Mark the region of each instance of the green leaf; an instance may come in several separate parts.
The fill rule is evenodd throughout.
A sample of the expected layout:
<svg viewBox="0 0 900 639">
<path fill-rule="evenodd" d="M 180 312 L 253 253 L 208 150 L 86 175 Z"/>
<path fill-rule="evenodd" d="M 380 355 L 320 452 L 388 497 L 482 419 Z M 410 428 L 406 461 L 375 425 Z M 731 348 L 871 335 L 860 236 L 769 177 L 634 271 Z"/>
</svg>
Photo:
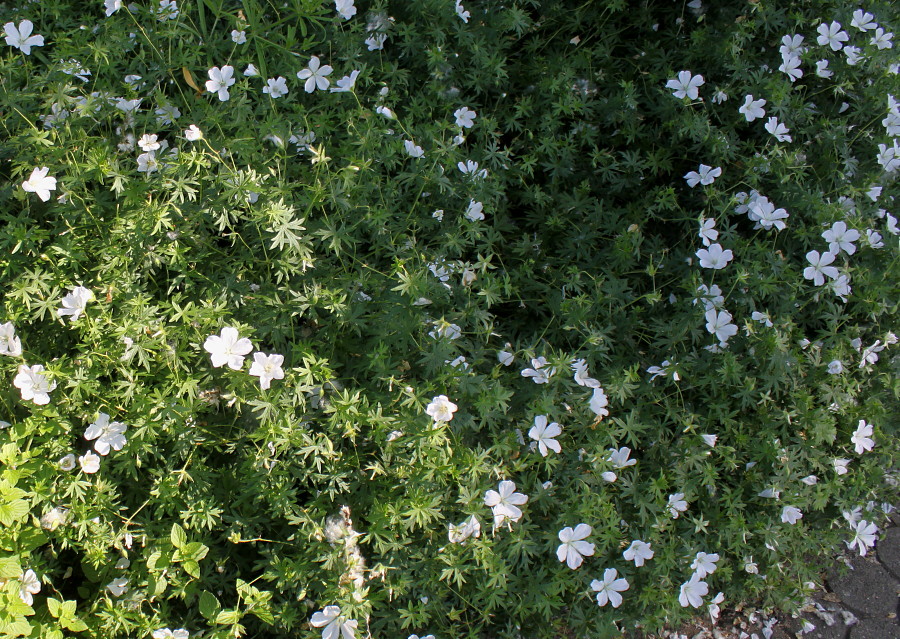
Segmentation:
<svg viewBox="0 0 900 639">
<path fill-rule="evenodd" d="M 231 609 L 233 610 L 224 610 L 219 613 L 218 614 L 215 619 L 215 624 L 232 625 L 237 623 L 241 620 L 241 615 L 240 611 Z"/>
<path fill-rule="evenodd" d="M 80 632 L 88 629 L 88 627 L 82 620 L 77 617 L 69 617 L 64 619 L 60 622 L 63 627 L 74 632 Z"/>
<path fill-rule="evenodd" d="M 177 523 L 172 526 L 170 537 L 173 545 L 179 549 L 183 548 L 188 541 L 184 529 Z"/>
<path fill-rule="evenodd" d="M 199 600 L 199 609 L 202 616 L 208 620 L 214 619 L 221 609 L 221 605 L 214 595 L 207 591 L 203 591 L 200 595 Z"/>
<path fill-rule="evenodd" d="M 59 601 L 52 597 L 48 597 L 47 600 L 48 609 L 50 613 L 54 618 L 59 618 L 61 610 L 61 605 Z"/>
<path fill-rule="evenodd" d="M 190 559 L 183 562 L 182 565 L 183 569 L 190 575 L 195 578 L 200 578 L 200 570 L 199 563 L 194 560 Z"/>
<path fill-rule="evenodd" d="M 0 522 L 5 526 L 11 526 L 14 522 L 19 521 L 27 517 L 29 510 L 28 504 L 25 500 L 17 499 L 7 503 L 0 504 Z"/>
<path fill-rule="evenodd" d="M 17 578 L 23 573 L 19 562 L 18 557 L 4 557 L 0 559 L 0 578 L 6 579 Z"/>
</svg>

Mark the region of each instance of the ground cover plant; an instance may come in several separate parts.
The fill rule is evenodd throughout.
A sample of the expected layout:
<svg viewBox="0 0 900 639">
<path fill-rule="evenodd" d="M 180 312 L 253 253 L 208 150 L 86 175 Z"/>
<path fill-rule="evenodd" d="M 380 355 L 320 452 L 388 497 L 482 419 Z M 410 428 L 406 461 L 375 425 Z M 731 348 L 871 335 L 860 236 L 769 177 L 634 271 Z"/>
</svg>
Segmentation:
<svg viewBox="0 0 900 639">
<path fill-rule="evenodd" d="M 0 636 L 80 637 L 606 637 L 638 626 L 652 630 L 747 599 L 789 607 L 818 579 L 804 559 L 840 544 L 851 552 L 870 553 L 896 492 L 899 347 L 897 343 L 900 86 L 893 32 L 899 15 L 890 2 L 639 2 L 608 0 L 229 1 L 46 0 L 0 5 L 5 40 L 0 51 L 0 427 Z"/>
</svg>

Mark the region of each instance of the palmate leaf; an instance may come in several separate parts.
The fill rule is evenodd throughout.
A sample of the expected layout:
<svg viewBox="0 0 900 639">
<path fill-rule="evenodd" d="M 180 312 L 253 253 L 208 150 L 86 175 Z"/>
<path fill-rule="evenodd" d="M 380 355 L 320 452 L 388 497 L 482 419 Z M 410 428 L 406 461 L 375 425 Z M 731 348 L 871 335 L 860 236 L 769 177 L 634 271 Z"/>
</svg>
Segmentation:
<svg viewBox="0 0 900 639">
<path fill-rule="evenodd" d="M 270 204 L 266 212 L 270 219 L 270 225 L 267 230 L 275 234 L 270 243 L 270 248 L 280 250 L 287 246 L 291 250 L 302 254 L 305 250 L 301 243 L 301 236 L 298 234 L 306 229 L 303 225 L 304 218 L 294 218 L 294 208 L 286 205 L 283 200 Z"/>
<path fill-rule="evenodd" d="M 0 522 L 5 526 L 11 526 L 14 522 L 19 521 L 27 517 L 29 510 L 28 501 L 19 499 L 0 504 Z"/>
</svg>

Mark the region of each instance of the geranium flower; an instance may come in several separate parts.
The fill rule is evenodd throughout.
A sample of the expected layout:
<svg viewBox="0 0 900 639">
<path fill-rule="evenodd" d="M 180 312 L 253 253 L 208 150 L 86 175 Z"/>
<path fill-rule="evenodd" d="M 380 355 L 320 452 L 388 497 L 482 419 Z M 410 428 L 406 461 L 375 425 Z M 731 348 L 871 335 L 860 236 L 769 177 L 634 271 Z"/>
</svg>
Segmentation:
<svg viewBox="0 0 900 639">
<path fill-rule="evenodd" d="M 836 255 L 843 250 L 849 255 L 853 255 L 856 251 L 856 246 L 852 243 L 860 239 L 860 233 L 855 229 L 849 229 L 844 221 L 838 221 L 833 224 L 831 228 L 825 231 L 821 234 L 825 241 L 829 242 L 829 252 Z"/>
<path fill-rule="evenodd" d="M 76 463 L 76 459 L 75 455 L 70 453 L 66 455 L 58 460 L 58 466 L 61 470 L 67 472 L 75 468 Z"/>
<path fill-rule="evenodd" d="M 651 548 L 651 544 L 638 540 L 633 540 L 631 544 L 623 553 L 623 557 L 628 561 L 634 561 L 636 567 L 642 567 L 646 560 L 654 558 L 654 552 Z"/>
<path fill-rule="evenodd" d="M 691 606 L 698 609 L 702 604 L 702 597 L 708 595 L 708 586 L 695 572 L 689 581 L 681 585 L 679 597 L 679 603 L 684 607 Z"/>
<path fill-rule="evenodd" d="M 477 115 L 475 111 L 471 110 L 467 107 L 462 107 L 453 112 L 457 126 L 461 128 L 472 128 Z"/>
<path fill-rule="evenodd" d="M 764 117 L 765 111 L 762 107 L 767 103 L 765 99 L 754 100 L 753 95 L 747 95 L 745 98 L 745 103 L 739 108 L 739 112 L 744 115 L 747 122 L 751 122 L 758 118 Z"/>
<path fill-rule="evenodd" d="M 887 173 L 891 173 L 900 169 L 900 148 L 895 140 L 890 148 L 884 144 L 878 144 L 879 151 L 876 157 L 878 164 L 882 166 Z"/>
<path fill-rule="evenodd" d="M 797 508 L 793 506 L 785 506 L 782 511 L 781 516 L 781 521 L 790 525 L 793 525 L 803 517 L 802 512 Z"/>
<path fill-rule="evenodd" d="M 333 69 L 330 65 L 320 66 L 320 59 L 316 56 L 312 56 L 307 68 L 303 69 L 297 73 L 297 77 L 302 80 L 306 80 L 304 88 L 307 93 L 312 93 L 317 89 L 325 91 L 329 87 L 330 81 L 326 76 L 332 73 Z"/>
<path fill-rule="evenodd" d="M 711 619 L 714 624 L 718 620 L 720 613 L 720 605 L 724 600 L 724 594 L 720 591 L 711 602 L 708 606 L 708 611 Z"/>
<path fill-rule="evenodd" d="M 786 227 L 784 220 L 790 216 L 785 209 L 781 208 L 776 209 L 774 204 L 765 196 L 760 196 L 749 205 L 750 217 L 756 220 L 762 228 L 769 230 L 773 227 L 779 230 L 784 230 Z"/>
<path fill-rule="evenodd" d="M 189 639 L 190 634 L 187 630 L 183 629 L 170 630 L 169 628 L 162 628 L 152 632 L 152 639 Z"/>
<path fill-rule="evenodd" d="M 714 168 L 704 164 L 699 165 L 699 172 L 695 171 L 691 171 L 684 175 L 689 187 L 694 188 L 698 183 L 704 186 L 711 184 L 722 174 L 722 170 L 719 166 Z"/>
<path fill-rule="evenodd" d="M 709 333 L 714 334 L 722 345 L 726 344 L 731 337 L 737 334 L 738 330 L 737 326 L 731 322 L 732 318 L 731 314 L 727 310 L 718 311 L 714 308 L 705 313 L 706 327 Z"/>
<path fill-rule="evenodd" d="M 464 216 L 472 222 L 484 220 L 485 216 L 483 212 L 483 203 L 471 199 Z M 541 383 L 540 381 L 535 383 Z"/>
<path fill-rule="evenodd" d="M 718 270 L 725 268 L 733 258 L 733 252 L 729 249 L 723 249 L 720 244 L 716 243 L 706 248 L 698 250 L 695 254 L 700 259 L 700 266 L 704 268 L 710 268 Z"/>
<path fill-rule="evenodd" d="M 544 368 L 548 363 L 544 357 L 531 358 L 532 368 L 526 368 L 521 371 L 521 376 L 532 379 L 536 384 L 543 384 L 548 382 L 550 377 L 556 374 L 556 368 L 552 367 Z"/>
<path fill-rule="evenodd" d="M 55 177 L 48 176 L 49 167 L 34 168 L 30 176 L 22 185 L 23 190 L 27 192 L 33 192 L 37 194 L 41 201 L 47 202 L 50 198 L 50 192 L 56 189 L 57 181 Z"/>
<path fill-rule="evenodd" d="M 825 281 L 825 275 L 833 279 L 838 277 L 838 271 L 836 267 L 830 265 L 835 261 L 835 255 L 829 252 L 825 252 L 820 255 L 818 251 L 811 251 L 806 254 L 806 258 L 810 265 L 803 270 L 803 278 L 813 280 L 814 286 L 822 286 Z"/>
<path fill-rule="evenodd" d="M 834 75 L 833 71 L 828 69 L 829 61 L 827 60 L 820 60 L 816 62 L 816 76 L 827 79 Z"/>
<path fill-rule="evenodd" d="M 794 82 L 803 76 L 803 72 L 800 67 L 801 61 L 800 57 L 795 56 L 784 57 L 782 63 L 779 67 L 779 71 L 780 71 L 786 74 L 791 82 Z"/>
<path fill-rule="evenodd" d="M 701 218 L 699 235 L 704 246 L 709 247 L 718 237 L 718 232 L 715 228 L 715 218 Z"/>
<path fill-rule="evenodd" d="M 777 141 L 782 142 L 792 142 L 792 136 L 789 135 L 789 130 L 786 125 L 778 121 L 777 117 L 773 116 L 768 118 L 765 129 L 776 138 Z"/>
<path fill-rule="evenodd" d="M 108 18 L 110 16 L 114 13 L 123 7 L 123 0 L 104 0 L 105 13 Z"/>
<path fill-rule="evenodd" d="M 817 43 L 822 46 L 829 46 L 834 51 L 838 51 L 843 47 L 843 43 L 849 40 L 849 36 L 845 31 L 841 30 L 841 24 L 833 20 L 830 25 L 824 24 L 820 24 L 817 29 L 818 34 Z"/>
<path fill-rule="evenodd" d="M 684 499 L 684 493 L 676 493 L 669 496 L 668 499 L 667 509 L 669 510 L 670 516 L 674 519 L 678 519 L 681 512 L 685 512 L 687 509 L 687 503 Z"/>
<path fill-rule="evenodd" d="M 375 33 L 366 39 L 364 42 L 367 46 L 368 51 L 383 50 L 384 46 L 387 36 L 387 34 L 383 33 Z"/>
<path fill-rule="evenodd" d="M 128 591 L 128 579 L 120 577 L 121 578 L 116 578 L 106 585 L 106 589 L 115 597 L 119 597 Z"/>
<path fill-rule="evenodd" d="M 555 422 L 548 423 L 547 417 L 543 415 L 537 415 L 534 419 L 534 424 L 529 431 L 528 436 L 537 442 L 540 454 L 545 458 L 548 454 L 548 449 L 555 451 L 557 453 L 561 453 L 561 446 L 554 438 L 561 434 L 561 427 Z"/>
<path fill-rule="evenodd" d="M 848 473 L 848 466 L 851 460 L 846 459 L 842 459 L 835 458 L 833 461 L 833 466 L 835 471 L 838 476 L 843 475 Z"/>
<path fill-rule="evenodd" d="M 340 606 L 333 605 L 325 607 L 324 611 L 319 611 L 313 614 L 310 620 L 310 624 L 315 627 L 323 628 L 322 633 L 322 639 L 354 639 L 358 624 L 356 620 L 351 620 L 341 615 Z"/>
<path fill-rule="evenodd" d="M 19 594 L 20 599 L 30 607 L 33 603 L 33 595 L 41 591 L 41 583 L 36 574 L 32 569 L 27 569 L 19 578 L 20 583 Z"/>
<path fill-rule="evenodd" d="M 38 405 L 46 405 L 50 402 L 49 393 L 56 388 L 56 382 L 50 382 L 43 373 L 44 369 L 43 365 L 36 365 L 32 366 L 20 365 L 18 368 L 18 373 L 14 379 L 13 384 L 15 387 L 20 389 L 22 400 L 31 400 Z"/>
<path fill-rule="evenodd" d="M 215 67 L 208 70 L 209 79 L 205 84 L 207 91 L 212 93 L 216 93 L 220 101 L 225 101 L 229 100 L 230 96 L 228 89 L 236 83 L 233 77 L 234 69 L 231 65 L 226 65 L 221 68 Z"/>
<path fill-rule="evenodd" d="M 157 12 L 157 17 L 158 21 L 174 20 L 178 17 L 179 13 L 176 0 L 160 0 Z"/>
<path fill-rule="evenodd" d="M 335 0 L 336 10 L 344 20 L 348 20 L 355 16 L 358 11 L 354 5 L 354 0 Z"/>
<path fill-rule="evenodd" d="M 856 545 L 861 556 L 866 556 L 868 549 L 874 547 L 877 537 L 878 528 L 875 524 L 862 519 L 855 525 L 851 524 L 851 527 L 854 532 L 853 538 L 849 541 L 845 543 L 850 550 Z"/>
<path fill-rule="evenodd" d="M 436 422 L 448 422 L 452 420 L 458 408 L 456 404 L 452 403 L 444 394 L 433 398 L 426 408 L 426 413 Z"/>
<path fill-rule="evenodd" d="M 698 552 L 690 567 L 700 579 L 704 578 L 708 575 L 714 573 L 717 567 L 716 563 L 719 559 L 719 555 L 715 553 L 711 554 L 708 554 L 704 552 Z"/>
<path fill-rule="evenodd" d="M 156 157 L 154 152 L 147 152 L 139 155 L 137 159 L 138 167 L 138 172 L 144 172 L 148 174 L 155 172 L 159 169 L 159 162 Z"/>
<path fill-rule="evenodd" d="M 101 456 L 107 456 L 111 448 L 117 451 L 121 450 L 127 441 L 124 435 L 128 426 L 120 422 L 110 422 L 110 417 L 108 414 L 101 412 L 95 422 L 91 423 L 83 435 L 86 440 L 96 440 L 94 444 L 94 448 Z"/>
<path fill-rule="evenodd" d="M 583 556 L 593 556 L 595 549 L 595 544 L 582 541 L 591 534 L 592 530 L 590 526 L 581 522 L 574 529 L 570 527 L 566 527 L 559 531 L 558 538 L 562 543 L 557 549 L 556 554 L 560 562 L 565 562 L 570 569 L 577 569 L 583 562 Z"/>
<path fill-rule="evenodd" d="M 485 505 L 492 508 L 494 519 L 494 528 L 499 527 L 507 518 L 516 523 L 521 518 L 523 513 L 518 507 L 527 503 L 528 499 L 527 495 L 516 492 L 516 486 L 514 482 L 507 480 L 499 482 L 498 491 L 490 490 L 486 490 L 484 501 Z"/>
<path fill-rule="evenodd" d="M 279 76 L 278 78 L 272 78 L 267 80 L 267 86 L 262 89 L 263 94 L 269 94 L 271 98 L 276 99 L 288 94 L 289 91 L 284 77 Z"/>
<path fill-rule="evenodd" d="M 601 419 L 609 414 L 607 407 L 609 403 L 607 397 L 603 388 L 595 388 L 589 401 L 589 407 L 591 411 Z"/>
<path fill-rule="evenodd" d="M 210 353 L 213 367 L 219 367 L 226 364 L 233 370 L 239 370 L 243 367 L 244 357 L 253 350 L 252 344 L 248 338 L 240 338 L 237 329 L 230 327 L 223 327 L 220 336 L 212 335 L 207 338 L 204 344 L 204 349 Z"/>
<path fill-rule="evenodd" d="M 10 321 L 0 325 L 0 355 L 8 355 L 14 357 L 19 357 L 22 353 L 22 348 L 20 338 L 16 336 L 14 326 Z"/>
<path fill-rule="evenodd" d="M 88 450 L 84 455 L 78 457 L 78 463 L 82 471 L 87 474 L 93 474 L 99 471 L 100 465 L 101 457 Z"/>
<path fill-rule="evenodd" d="M 33 30 L 33 23 L 27 19 L 20 22 L 17 28 L 12 22 L 4 24 L 4 30 L 6 34 L 5 40 L 8 45 L 19 49 L 26 55 L 31 54 L 31 47 L 40 46 L 44 46 L 44 38 L 40 35 L 31 35 Z"/>
<path fill-rule="evenodd" d="M 245 44 L 247 40 L 246 37 L 246 32 L 243 30 L 238 30 L 236 29 L 231 31 L 230 35 L 232 41 L 236 44 Z"/>
<path fill-rule="evenodd" d="M 573 379 L 578 385 L 591 388 L 599 388 L 600 384 L 599 381 L 589 376 L 588 371 L 588 367 L 584 359 L 577 359 L 572 362 L 571 367 L 574 372 Z"/>
<path fill-rule="evenodd" d="M 460 0 L 456 0 L 455 9 L 458 16 L 464 23 L 468 23 L 468 21 L 471 15 L 469 11 L 465 10 Z"/>
<path fill-rule="evenodd" d="M 851 26 L 852 26 L 863 32 L 876 28 L 877 24 L 874 20 L 874 16 L 871 14 L 860 9 L 857 9 L 853 14 L 851 22 Z"/>
<path fill-rule="evenodd" d="M 336 81 L 336 87 L 330 88 L 330 92 L 348 92 L 353 90 L 356 81 L 360 73 L 360 70 L 353 70 L 349 76 L 345 76 Z"/>
<path fill-rule="evenodd" d="M 459 525 L 450 524 L 448 528 L 448 538 L 451 543 L 462 543 L 471 537 L 476 538 L 480 537 L 481 531 L 481 526 L 480 522 L 476 516 L 473 515 Z"/>
<path fill-rule="evenodd" d="M 880 50 L 887 49 L 891 49 L 893 46 L 892 40 L 893 36 L 893 32 L 886 32 L 879 26 L 875 31 L 875 35 L 870 39 L 870 43 L 875 46 Z"/>
<path fill-rule="evenodd" d="M 853 66 L 859 63 L 862 58 L 862 54 L 861 50 L 857 47 L 853 46 L 846 46 L 842 49 L 846 57 L 847 64 Z"/>
<path fill-rule="evenodd" d="M 57 310 L 58 317 L 71 316 L 70 322 L 75 322 L 85 310 L 88 302 L 94 299 L 94 295 L 92 291 L 82 286 L 77 286 L 68 294 L 63 297 L 61 301 L 62 307 Z"/>
<path fill-rule="evenodd" d="M 851 441 L 855 447 L 855 452 L 858 454 L 873 450 L 875 442 L 872 438 L 873 432 L 873 426 L 864 420 L 859 420 L 857 430 L 852 434 Z"/>
<path fill-rule="evenodd" d="M 502 350 L 498 351 L 497 360 L 504 366 L 509 366 L 513 364 L 514 360 L 514 354 L 508 351 Z M 509 347 L 509 345 L 506 346 Z"/>
<path fill-rule="evenodd" d="M 420 158 L 424 157 L 424 151 L 422 147 L 417 145 L 412 141 L 408 140 L 404 140 L 404 146 L 406 151 L 408 155 L 414 158 Z"/>
<path fill-rule="evenodd" d="M 615 469 L 620 470 L 637 464 L 637 460 L 629 458 L 632 451 L 629 447 L 622 447 L 617 450 L 613 448 L 608 449 L 609 455 L 606 460 L 612 464 Z"/>
<path fill-rule="evenodd" d="M 782 39 L 782 46 L 778 49 L 784 59 L 797 56 L 803 53 L 805 49 L 802 45 L 804 38 L 802 35 L 797 34 L 793 35 L 785 35 Z"/>
<path fill-rule="evenodd" d="M 279 354 L 275 354 L 267 355 L 261 352 L 256 352 L 254 355 L 254 361 L 249 371 L 250 376 L 259 376 L 261 389 L 266 390 L 270 388 L 271 381 L 275 379 L 279 380 L 284 378 L 284 373 L 282 366 L 284 359 L 283 355 Z"/>
<path fill-rule="evenodd" d="M 192 124 L 185 130 L 184 134 L 186 139 L 193 142 L 201 140 L 203 137 L 203 133 L 197 126 Z"/>
<path fill-rule="evenodd" d="M 684 70 L 679 72 L 677 77 L 667 81 L 666 88 L 673 89 L 673 96 L 679 99 L 687 97 L 691 100 L 696 100 L 699 96 L 699 87 L 705 83 L 703 76 L 699 75 L 693 76 L 690 71 Z"/>
<path fill-rule="evenodd" d="M 593 580 L 590 587 L 597 592 L 596 597 L 598 605 L 602 607 L 609 603 L 615 608 L 619 607 L 623 601 L 622 597 L 619 593 L 628 590 L 629 584 L 625 578 L 618 578 L 617 570 L 613 568 L 607 568 L 604 572 L 603 580 Z"/>
</svg>

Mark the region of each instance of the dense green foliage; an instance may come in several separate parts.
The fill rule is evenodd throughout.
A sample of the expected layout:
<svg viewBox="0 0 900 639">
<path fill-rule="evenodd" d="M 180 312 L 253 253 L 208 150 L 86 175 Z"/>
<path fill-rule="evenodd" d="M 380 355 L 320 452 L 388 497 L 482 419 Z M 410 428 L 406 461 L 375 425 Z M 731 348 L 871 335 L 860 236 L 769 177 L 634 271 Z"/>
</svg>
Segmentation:
<svg viewBox="0 0 900 639">
<path fill-rule="evenodd" d="M 154 2 L 105 13 L 102 1 L 46 0 L 0 5 L 0 24 L 30 20 L 45 42 L 25 50 L 0 44 L 0 324 L 11 323 L 1 336 L 0 435 L 0 636 L 146 637 L 163 628 L 185 628 L 192 637 L 319 637 L 312 614 L 334 604 L 358 625 L 355 636 L 604 637 L 639 623 L 653 629 L 703 611 L 719 590 L 728 604 L 747 599 L 788 606 L 817 578 L 802 558 L 854 537 L 853 514 L 881 526 L 882 502 L 896 495 L 900 345 L 895 344 L 900 273 L 897 213 L 897 49 L 875 46 L 876 32 L 853 27 L 847 2 L 714 2 L 698 11 L 681 2 L 489 0 L 357 0 L 357 15 L 344 20 L 331 1 L 195 0 L 165 12 Z M 283 379 L 261 377 L 249 366 L 215 366 L 209 338 L 232 326 L 262 353 L 283 355 Z M 678 602 L 698 551 L 720 555 L 700 610 Z M 494 523 L 484 497 L 506 479 L 528 498 L 519 520 Z M 594 552 L 574 571 L 556 557 L 562 529 L 588 523 Z M 857 232 L 850 252 L 838 237 L 833 266 L 816 286 L 808 252 L 828 252 L 839 221 Z M 312 55 L 333 68 L 329 84 L 359 71 L 352 91 L 306 90 Z M 621 606 L 599 605 L 591 586 L 610 567 L 629 582 Z M 718 245 L 734 254 L 725 268 L 707 268 L 698 228 L 714 219 Z M 799 80 L 780 70 L 782 36 L 804 35 Z M 861 56 L 817 44 L 817 27 L 838 21 Z M 43 404 L 27 396 L 22 369 L 38 364 L 54 385 Z M 753 190 L 787 212 L 780 224 L 753 224 Z M 666 84 L 685 70 L 704 77 L 697 99 L 675 97 Z M 539 415 L 561 426 L 556 453 L 528 436 Z M 887 32 L 900 16 L 888 1 L 863 6 Z M 634 539 L 650 543 L 655 555 L 639 568 L 622 556 Z M 481 535 L 451 544 L 447 530 L 475 515 Z M 689 186 L 684 176 L 702 164 L 722 169 L 713 183 Z M 235 73 L 224 97 L 203 84 L 227 64 Z M 747 95 L 765 99 L 765 117 L 751 122 L 740 110 Z M 434 398 L 444 395 L 458 407 L 450 420 L 433 421 Z M 42 198 L 33 171 L 44 166 L 57 181 L 49 199 Z M 275 99 L 261 90 L 281 75 L 290 92 Z M 128 428 L 95 438 L 105 415 Z M 790 141 L 764 128 L 771 115 L 790 129 Z M 623 446 L 637 463 L 617 466 L 609 451 Z M 80 285 L 94 295 L 85 305 L 70 295 Z M 816 74 L 816 61 L 826 59 L 833 77 Z"/>
</svg>

